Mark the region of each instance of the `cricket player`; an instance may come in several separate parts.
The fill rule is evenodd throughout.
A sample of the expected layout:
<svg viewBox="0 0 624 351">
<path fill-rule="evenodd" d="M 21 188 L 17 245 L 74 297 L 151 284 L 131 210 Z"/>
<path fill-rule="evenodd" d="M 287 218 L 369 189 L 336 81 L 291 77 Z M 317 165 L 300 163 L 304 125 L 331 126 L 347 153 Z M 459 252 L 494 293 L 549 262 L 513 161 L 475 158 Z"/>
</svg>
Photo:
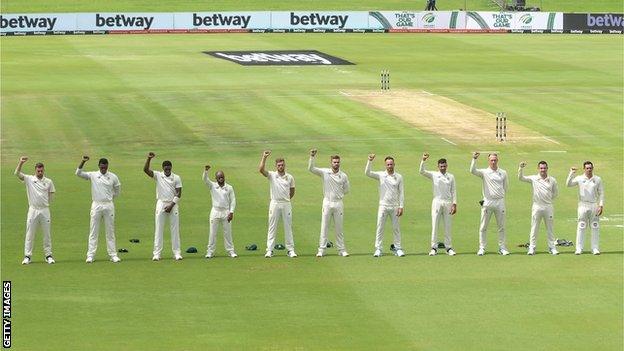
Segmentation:
<svg viewBox="0 0 624 351">
<path fill-rule="evenodd" d="M 438 232 L 439 225 L 441 220 L 443 221 L 445 233 L 444 242 L 446 251 L 449 256 L 453 256 L 457 254 L 452 247 L 451 227 L 452 221 L 452 216 L 457 212 L 457 203 L 455 179 L 453 175 L 447 172 L 448 165 L 446 158 L 439 159 L 437 163 L 438 171 L 436 172 L 425 170 L 425 162 L 429 157 L 429 153 L 423 153 L 419 170 L 420 174 L 430 179 L 433 184 L 433 197 L 431 210 L 432 222 L 431 249 L 428 256 L 434 256 L 437 254 Z"/>
<path fill-rule="evenodd" d="M 259 172 L 269 180 L 270 188 L 270 198 L 267 243 L 267 247 L 265 257 L 270 259 L 273 255 L 273 251 L 279 218 L 281 217 L 284 225 L 285 237 L 285 243 L 288 257 L 293 258 L 297 257 L 294 248 L 294 242 L 292 230 L 292 211 L 291 200 L 295 193 L 295 181 L 292 175 L 285 172 L 285 161 L 282 157 L 275 160 L 276 171 L 265 171 L 266 160 L 271 154 L 270 149 L 263 152 L 259 166 Z"/>
<path fill-rule="evenodd" d="M 104 222 L 106 234 L 107 251 L 113 264 L 122 261 L 117 255 L 115 239 L 114 224 L 115 212 L 113 199 L 120 195 L 121 188 L 121 184 L 117 176 L 113 173 L 108 171 L 109 164 L 107 158 L 101 158 L 98 163 L 100 171 L 86 172 L 82 170 L 85 163 L 90 159 L 89 156 L 84 156 L 75 173 L 78 177 L 91 181 L 91 186 L 92 202 L 90 214 L 90 230 L 86 262 L 90 263 L 94 262 L 94 257 L 97 249 L 100 221 Z"/>
<path fill-rule="evenodd" d="M 549 252 L 553 255 L 558 255 L 559 253 L 556 248 L 556 240 L 553 230 L 553 222 L 554 212 L 553 201 L 558 195 L 558 189 L 556 179 L 548 175 L 548 165 L 546 161 L 540 161 L 538 164 L 538 174 L 529 176 L 524 176 L 523 172 L 527 162 L 522 162 L 519 164 L 518 175 L 519 180 L 524 182 L 531 183 L 533 188 L 533 198 L 531 224 L 531 229 L 529 239 L 528 255 L 535 255 L 536 241 L 539 224 L 543 218 L 547 233 L 547 243 Z"/>
<path fill-rule="evenodd" d="M 482 182 L 483 202 L 482 206 L 479 233 L 479 248 L 477 255 L 484 256 L 487 243 L 487 228 L 492 214 L 494 214 L 497 222 L 499 238 L 499 253 L 505 256 L 510 254 L 506 245 L 505 220 L 505 197 L 508 187 L 508 179 L 506 171 L 498 167 L 498 156 L 495 152 L 488 155 L 488 159 L 489 167 L 484 169 L 477 169 L 476 166 L 477 159 L 481 153 L 474 151 L 470 168 L 470 172 L 474 175 L 482 178 Z"/>
<path fill-rule="evenodd" d="M 379 180 L 379 197 L 380 197 L 378 210 L 376 231 L 375 248 L 374 257 L 379 257 L 382 255 L 384 230 L 386 219 L 391 218 L 392 222 L 394 239 L 395 253 L 398 257 L 404 257 L 405 254 L 401 246 L 401 236 L 399 222 L 399 217 L 403 215 L 404 201 L 404 188 L 402 176 L 394 171 L 394 160 L 390 155 L 385 158 L 386 171 L 371 172 L 372 163 L 376 154 L 369 154 L 365 170 L 365 174 L 369 177 Z"/>
<path fill-rule="evenodd" d="M 156 156 L 154 152 L 149 152 L 143 169 L 144 173 L 155 181 L 156 185 L 156 194 L 155 225 L 154 244 L 152 261 L 160 261 L 161 255 L 163 248 L 163 236 L 165 223 L 169 218 L 173 256 L 176 261 L 182 260 L 180 245 L 179 222 L 179 204 L 182 194 L 182 185 L 181 178 L 176 174 L 172 173 L 172 164 L 169 160 L 162 161 L 162 166 L 163 172 L 155 171 L 150 169 L 151 160 Z"/>
<path fill-rule="evenodd" d="M 342 199 L 349 191 L 349 183 L 348 176 L 340 168 L 341 158 L 337 155 L 330 156 L 331 168 L 319 168 L 315 167 L 315 157 L 317 154 L 317 149 L 311 149 L 308 166 L 308 170 L 312 173 L 322 178 L 323 184 L 323 196 L 321 227 L 318 251 L 316 257 L 323 257 L 327 246 L 327 238 L 330 221 L 333 217 L 336 236 L 336 246 L 338 250 L 338 255 L 344 257 L 348 257 L 349 255 L 345 247 L 343 229 L 343 214 L 344 208 Z"/>
<path fill-rule="evenodd" d="M 592 254 L 596 255 L 600 255 L 599 246 L 600 229 L 599 216 L 603 213 L 604 199 L 604 188 L 601 178 L 593 174 L 593 163 L 589 161 L 585 161 L 583 165 L 584 170 L 584 174 L 580 176 L 574 176 L 577 170 L 577 167 L 572 167 L 566 181 L 568 187 L 579 186 L 578 219 L 575 254 L 578 255 L 582 254 L 584 245 L 584 235 L 587 227 L 591 225 L 591 244 Z"/>
<path fill-rule="evenodd" d="M 35 175 L 27 175 L 22 173 L 22 166 L 29 158 L 25 156 L 21 156 L 14 173 L 20 181 L 24 183 L 26 187 L 28 201 L 29 205 L 27 217 L 24 254 L 23 265 L 28 265 L 31 261 L 35 234 L 39 226 L 43 233 L 43 245 L 45 261 L 49 264 L 54 264 L 55 261 L 52 255 L 52 249 L 50 229 L 51 218 L 49 208 L 49 204 L 52 200 L 55 191 L 55 187 L 52 180 L 44 176 L 45 169 L 43 163 L 37 163 L 35 166 Z"/>
<path fill-rule="evenodd" d="M 206 258 L 213 258 L 216 248 L 216 237 L 219 224 L 223 227 L 224 245 L 226 251 L 230 257 L 234 258 L 238 257 L 234 249 L 231 228 L 231 221 L 233 220 L 236 203 L 235 194 L 232 186 L 225 182 L 225 176 L 223 171 L 217 171 L 215 175 L 216 182 L 212 182 L 209 178 L 210 165 L 205 165 L 205 169 L 203 173 L 203 180 L 209 189 L 211 194 L 212 202 L 212 207 L 210 213 L 210 227 Z"/>
</svg>

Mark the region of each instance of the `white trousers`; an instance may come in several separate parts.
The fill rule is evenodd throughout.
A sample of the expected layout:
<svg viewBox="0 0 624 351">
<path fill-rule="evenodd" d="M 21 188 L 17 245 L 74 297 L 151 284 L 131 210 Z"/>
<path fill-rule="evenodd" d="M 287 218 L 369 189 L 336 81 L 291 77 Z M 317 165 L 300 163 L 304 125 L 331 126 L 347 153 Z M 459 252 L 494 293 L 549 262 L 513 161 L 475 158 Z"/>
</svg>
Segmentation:
<svg viewBox="0 0 624 351">
<path fill-rule="evenodd" d="M 180 245 L 179 222 L 179 211 L 177 203 L 169 213 L 165 212 L 164 208 L 172 203 L 158 200 L 156 204 L 155 215 L 155 228 L 154 241 L 153 256 L 160 256 L 163 249 L 163 243 L 164 229 L 167 219 L 169 219 L 171 238 L 171 242 L 173 255 L 181 255 Z"/>
<path fill-rule="evenodd" d="M 577 233 L 576 240 L 576 251 L 582 251 L 584 246 L 585 231 L 588 226 L 591 227 L 591 250 L 599 250 L 600 229 L 599 218 L 596 213 L 599 206 L 595 203 L 579 202 L 577 211 L 578 215 Z"/>
<path fill-rule="evenodd" d="M 540 223 L 543 219 L 546 229 L 547 235 L 547 245 L 550 250 L 555 249 L 556 244 L 555 239 L 553 228 L 554 216 L 554 207 L 551 205 L 533 203 L 532 208 L 531 227 L 529 239 L 529 249 L 535 249 L 536 247 L 537 235 L 539 228 Z"/>
<path fill-rule="evenodd" d="M 49 208 L 39 208 L 29 207 L 26 224 L 25 246 L 24 251 L 24 255 L 30 257 L 32 256 L 35 234 L 38 228 L 41 227 L 43 234 L 43 248 L 45 257 L 52 255 L 52 250 L 50 230 L 51 218 Z"/>
<path fill-rule="evenodd" d="M 331 219 L 333 218 L 336 238 L 336 246 L 338 251 L 345 251 L 343 228 L 343 201 L 331 201 L 323 199 L 322 212 L 321 227 L 319 243 L 319 250 L 325 250 L 327 246 L 329 228 Z"/>
<path fill-rule="evenodd" d="M 225 249 L 227 253 L 234 252 L 234 247 L 232 237 L 231 226 L 231 222 L 228 222 L 227 218 L 229 214 L 229 209 L 219 209 L 212 207 L 210 214 L 210 227 L 207 250 L 207 255 L 213 255 L 216 249 L 216 238 L 219 225 L 223 228 L 224 244 Z"/>
<path fill-rule="evenodd" d="M 447 250 L 452 247 L 451 231 L 452 219 L 451 211 L 452 203 L 451 201 L 447 201 L 434 198 L 432 202 L 431 210 L 432 224 L 431 247 L 437 249 L 438 239 L 438 232 L 441 221 L 444 225 L 444 243 Z"/>
<path fill-rule="evenodd" d="M 87 257 L 94 257 L 97 249 L 100 224 L 101 220 L 104 222 L 106 235 L 107 251 L 110 257 L 117 256 L 115 237 L 115 211 L 113 202 L 92 202 L 90 214 L 90 231 L 89 235 Z"/>
<path fill-rule="evenodd" d="M 383 242 L 384 232 L 386 220 L 389 217 L 392 221 L 394 244 L 396 249 L 401 249 L 401 236 L 399 222 L 399 218 L 397 214 L 398 207 L 390 206 L 386 206 L 380 205 L 378 209 L 377 222 L 375 244 L 375 250 L 382 250 L 383 246 Z"/>
<path fill-rule="evenodd" d="M 285 236 L 285 245 L 287 250 L 290 251 L 294 250 L 294 242 L 292 230 L 292 208 L 290 202 L 279 202 L 271 201 L 269 207 L 268 231 L 267 238 L 267 251 L 273 251 L 274 249 L 276 233 L 280 217 L 282 218 Z"/>
<path fill-rule="evenodd" d="M 499 248 L 507 250 L 506 241 L 505 223 L 506 215 L 505 203 L 503 199 L 490 200 L 486 199 L 482 207 L 479 232 L 479 249 L 485 249 L 487 245 L 487 229 L 492 213 L 496 218 L 499 238 L 498 242 Z"/>
</svg>

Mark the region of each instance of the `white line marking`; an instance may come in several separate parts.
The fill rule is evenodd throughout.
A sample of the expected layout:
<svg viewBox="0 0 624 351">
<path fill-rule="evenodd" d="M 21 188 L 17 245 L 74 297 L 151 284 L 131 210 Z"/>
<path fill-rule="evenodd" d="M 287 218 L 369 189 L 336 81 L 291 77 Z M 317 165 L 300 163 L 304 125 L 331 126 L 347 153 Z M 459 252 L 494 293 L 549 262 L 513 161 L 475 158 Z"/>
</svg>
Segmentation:
<svg viewBox="0 0 624 351">
<path fill-rule="evenodd" d="M 346 96 L 353 96 L 351 94 L 341 91 L 339 91 L 340 94 Z"/>
<path fill-rule="evenodd" d="M 457 145 L 457 144 L 443 137 L 441 139 L 453 145 Z"/>
<path fill-rule="evenodd" d="M 546 153 L 567 153 L 567 151 L 563 150 L 544 150 L 539 152 Z"/>
<path fill-rule="evenodd" d="M 560 145 L 560 143 L 548 137 L 544 136 L 543 137 L 544 139 L 555 144 Z"/>
<path fill-rule="evenodd" d="M 421 90 L 422 93 L 429 96 L 434 96 L 435 94 L 429 92 L 424 90 Z"/>
</svg>

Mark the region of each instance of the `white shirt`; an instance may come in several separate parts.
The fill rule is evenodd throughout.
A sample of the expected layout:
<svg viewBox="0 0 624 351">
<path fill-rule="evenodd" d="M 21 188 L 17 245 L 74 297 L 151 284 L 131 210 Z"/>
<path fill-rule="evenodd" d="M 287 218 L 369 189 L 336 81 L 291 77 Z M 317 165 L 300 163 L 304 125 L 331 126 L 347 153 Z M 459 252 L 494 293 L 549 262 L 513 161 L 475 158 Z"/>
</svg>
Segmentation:
<svg viewBox="0 0 624 351">
<path fill-rule="evenodd" d="M 44 177 L 40 179 L 33 175 L 26 175 L 20 172 L 20 174 L 23 178 L 23 182 L 26 187 L 29 206 L 36 208 L 44 208 L 49 207 L 50 195 L 51 193 L 55 193 L 55 187 L 51 179 Z"/>
<path fill-rule="evenodd" d="M 558 189 L 556 179 L 550 176 L 545 177 L 547 178 L 542 178 L 539 174 L 535 175 L 525 176 L 523 174 L 523 168 L 519 168 L 518 172 L 518 176 L 519 180 L 524 182 L 531 183 L 533 188 L 533 202 L 537 204 L 544 205 L 548 205 L 552 204 L 554 199 L 558 196 Z"/>
<path fill-rule="evenodd" d="M 470 170 L 471 173 L 482 178 L 483 180 L 483 186 L 482 190 L 484 199 L 493 200 L 504 199 L 508 186 L 508 181 L 507 172 L 500 168 L 493 170 L 489 167 L 484 169 L 476 169 L 476 159 L 473 158 L 471 163 Z"/>
<path fill-rule="evenodd" d="M 120 181 L 116 175 L 108 170 L 104 175 L 100 171 L 86 172 L 82 171 L 79 167 L 75 172 L 78 177 L 91 181 L 92 201 L 99 202 L 111 202 L 113 198 L 119 196 L 121 187 Z"/>
<path fill-rule="evenodd" d="M 268 171 L 268 178 L 270 185 L 270 197 L 271 201 L 284 202 L 290 202 L 290 188 L 295 188 L 295 181 L 293 176 L 287 173 L 281 176 L 275 171 Z"/>
<path fill-rule="evenodd" d="M 235 208 L 236 204 L 235 194 L 232 186 L 226 183 L 222 187 L 216 182 L 211 182 L 208 176 L 208 172 L 204 171 L 203 176 L 203 180 L 210 190 L 211 194 L 212 202 L 212 207 L 219 210 L 229 210 L 230 213 L 234 213 Z"/>
<path fill-rule="evenodd" d="M 343 198 L 349 191 L 350 184 L 347 176 L 343 171 L 334 172 L 333 169 L 327 168 L 318 168 L 314 166 L 314 158 L 309 158 L 308 170 L 312 173 L 322 177 L 323 185 L 324 199 L 330 201 L 341 201 Z"/>
<path fill-rule="evenodd" d="M 438 171 L 426 171 L 424 165 L 424 161 L 421 160 L 419 172 L 422 175 L 432 180 L 433 185 L 433 189 L 434 199 L 449 201 L 456 205 L 457 201 L 456 194 L 456 189 L 455 180 L 453 175 L 447 172 L 444 174 Z"/>
<path fill-rule="evenodd" d="M 156 199 L 165 202 L 172 202 L 174 197 L 176 196 L 176 188 L 182 188 L 182 184 L 181 179 L 177 174 L 171 173 L 167 177 L 164 172 L 157 171 L 153 171 L 153 178 L 156 183 Z"/>
<path fill-rule="evenodd" d="M 379 197 L 380 195 L 379 205 L 383 206 L 404 208 L 404 189 L 402 176 L 396 172 L 392 174 L 388 174 L 387 171 L 383 171 L 375 172 L 371 171 L 371 163 L 370 159 L 367 163 L 365 170 L 365 174 L 370 177 L 379 180 Z"/>
<path fill-rule="evenodd" d="M 579 187 L 579 201 L 583 202 L 594 203 L 598 202 L 598 206 L 604 206 L 604 189 L 602 181 L 600 177 L 593 175 L 592 178 L 587 178 L 585 174 L 578 176 L 574 177 L 574 173 L 570 172 L 567 178 L 567 186 L 570 187 L 578 185 Z"/>
</svg>

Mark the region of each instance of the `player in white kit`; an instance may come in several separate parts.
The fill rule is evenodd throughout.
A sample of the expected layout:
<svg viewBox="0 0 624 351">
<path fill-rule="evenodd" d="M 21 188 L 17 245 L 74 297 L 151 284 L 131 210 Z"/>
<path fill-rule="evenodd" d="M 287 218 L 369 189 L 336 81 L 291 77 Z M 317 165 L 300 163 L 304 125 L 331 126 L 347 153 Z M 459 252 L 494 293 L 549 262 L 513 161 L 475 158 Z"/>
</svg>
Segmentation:
<svg viewBox="0 0 624 351">
<path fill-rule="evenodd" d="M 52 180 L 44 176 L 45 171 L 44 166 L 41 162 L 35 165 L 35 175 L 27 175 L 21 172 L 22 166 L 29 158 L 22 155 L 14 173 L 19 180 L 23 182 L 26 188 L 29 207 L 27 216 L 24 255 L 22 264 L 26 265 L 30 263 L 33 249 L 35 234 L 38 228 L 41 227 L 43 234 L 43 246 L 45 261 L 49 264 L 54 264 L 55 261 L 52 255 L 52 249 L 50 229 L 51 221 L 49 206 L 55 192 L 55 187 Z"/>
<path fill-rule="evenodd" d="M 315 167 L 315 157 L 317 153 L 317 149 L 311 149 L 308 170 L 312 173 L 321 177 L 323 182 L 323 196 L 321 227 L 318 251 L 316 257 L 323 257 L 327 246 L 329 226 L 333 217 L 336 237 L 336 245 L 339 256 L 345 257 L 349 256 L 344 243 L 343 224 L 343 211 L 344 213 L 343 198 L 349 191 L 349 181 L 346 173 L 340 170 L 340 158 L 337 154 L 330 157 L 331 163 L 331 168 L 319 168 Z"/>
<path fill-rule="evenodd" d="M 231 223 L 233 219 L 236 205 L 235 193 L 232 186 L 225 182 L 225 174 L 221 171 L 217 171 L 215 175 L 216 182 L 212 182 L 209 178 L 210 165 L 205 165 L 202 179 L 209 189 L 211 194 L 212 206 L 210 213 L 210 222 L 209 237 L 207 249 L 206 258 L 213 258 L 216 248 L 216 238 L 219 224 L 221 224 L 223 231 L 225 249 L 229 256 L 233 258 L 238 257 L 234 249 L 232 237 Z"/>
<path fill-rule="evenodd" d="M 295 181 L 292 175 L 285 172 L 285 162 L 283 158 L 275 159 L 276 171 L 265 171 L 266 160 L 271 154 L 270 149 L 263 152 L 259 166 L 259 172 L 269 180 L 270 188 L 270 198 L 268 228 L 267 239 L 267 247 L 265 257 L 270 259 L 273 255 L 273 252 L 278 223 L 281 216 L 284 225 L 285 239 L 285 243 L 288 257 L 293 258 L 297 257 L 294 248 L 294 240 L 292 230 L 292 211 L 291 200 L 295 193 Z"/>
<path fill-rule="evenodd" d="M 531 227 L 529 239 L 528 255 L 535 255 L 537 235 L 539 228 L 539 224 L 543 218 L 547 233 L 547 243 L 549 252 L 554 255 L 558 255 L 559 253 L 556 248 L 556 240 L 553 229 L 554 213 L 553 201 L 558 195 L 558 189 L 556 179 L 548 175 L 548 165 L 546 161 L 539 161 L 538 168 L 539 173 L 535 175 L 524 176 L 523 171 L 526 166 L 526 162 L 519 163 L 518 176 L 519 180 L 525 182 L 532 184 L 533 192 L 533 198 L 531 222 Z"/>
<path fill-rule="evenodd" d="M 591 227 L 591 250 L 594 255 L 600 255 L 599 245 L 600 229 L 599 216 L 603 213 L 604 199 L 604 188 L 601 178 L 593 174 L 593 162 L 587 161 L 583 163 L 584 174 L 575 177 L 576 167 L 571 167 L 566 183 L 568 187 L 579 186 L 579 199 L 577 212 L 578 218 L 575 255 L 579 255 L 583 253 L 585 231 L 588 226 Z"/>
<path fill-rule="evenodd" d="M 113 173 L 108 171 L 108 159 L 102 158 L 98 161 L 99 171 L 91 172 L 84 172 L 82 169 L 85 163 L 90 159 L 89 156 L 84 156 L 75 173 L 78 177 L 91 181 L 91 186 L 92 202 L 90 214 L 90 229 L 86 262 L 93 263 L 97 248 L 100 222 L 104 221 L 106 235 L 107 251 L 111 261 L 115 263 L 122 261 L 117 255 L 115 239 L 115 212 L 113 199 L 120 195 L 121 185 L 117 176 Z"/>
<path fill-rule="evenodd" d="M 437 165 L 439 170 L 435 172 L 425 170 L 425 162 L 429 157 L 429 153 L 424 153 L 420 164 L 419 171 L 420 174 L 432 180 L 434 197 L 433 197 L 431 209 L 432 224 L 431 249 L 428 255 L 433 256 L 437 254 L 438 232 L 440 221 L 444 222 L 444 244 L 448 255 L 453 256 L 457 254 L 452 247 L 451 227 L 452 221 L 452 216 L 457 212 L 457 203 L 455 179 L 453 175 L 447 172 L 448 165 L 446 159 L 439 159 Z"/>
<path fill-rule="evenodd" d="M 162 164 L 163 172 L 150 170 L 150 161 L 156 156 L 153 152 L 149 152 L 144 167 L 144 172 L 156 182 L 156 194 L 155 225 L 154 244 L 152 261 L 160 261 L 161 255 L 163 248 L 163 236 L 165 223 L 169 218 L 171 236 L 171 240 L 173 256 L 176 261 L 182 260 L 180 245 L 179 220 L 179 202 L 182 195 L 182 183 L 180 177 L 172 172 L 172 163 L 166 159 Z"/>
<path fill-rule="evenodd" d="M 482 178 L 482 182 L 483 202 L 482 206 L 479 233 L 479 248 L 477 255 L 484 256 L 487 243 L 487 228 L 492 214 L 496 216 L 499 238 L 499 253 L 502 255 L 509 255 L 506 244 L 505 221 L 506 217 L 505 198 L 506 192 L 508 188 L 508 179 L 506 171 L 498 167 L 498 156 L 495 152 L 488 155 L 488 159 L 489 167 L 484 169 L 476 169 L 476 161 L 480 154 L 479 152 L 474 152 L 470 168 L 470 172 L 474 175 Z"/>
<path fill-rule="evenodd" d="M 404 207 L 404 186 L 402 176 L 394 171 L 394 159 L 389 156 L 385 158 L 386 171 L 371 172 L 372 162 L 375 158 L 375 154 L 369 154 L 365 170 L 365 174 L 369 177 L 379 180 L 379 205 L 378 209 L 377 220 L 374 257 L 381 257 L 383 248 L 383 241 L 385 222 L 388 217 L 392 219 L 393 235 L 395 251 L 395 255 L 399 257 L 404 257 L 405 255 L 401 245 L 401 235 L 399 221 L 399 217 L 402 216 Z"/>
</svg>

